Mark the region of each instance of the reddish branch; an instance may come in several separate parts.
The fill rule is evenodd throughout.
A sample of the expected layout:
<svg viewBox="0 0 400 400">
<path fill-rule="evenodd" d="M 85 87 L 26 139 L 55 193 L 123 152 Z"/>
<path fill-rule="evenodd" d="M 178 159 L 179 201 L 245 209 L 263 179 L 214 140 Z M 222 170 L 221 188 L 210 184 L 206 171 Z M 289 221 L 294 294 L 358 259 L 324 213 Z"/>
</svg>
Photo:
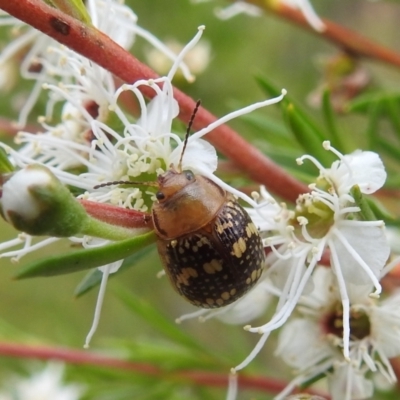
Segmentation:
<svg viewBox="0 0 400 400">
<path fill-rule="evenodd" d="M 138 211 L 101 203 L 85 200 L 78 200 L 83 206 L 88 214 L 97 219 L 107 223 L 127 228 L 146 228 L 153 229 L 152 219 L 150 214 L 144 213 Z"/>
<path fill-rule="evenodd" d="M 158 76 L 150 68 L 141 63 L 137 59 L 95 28 L 84 24 L 47 5 L 41 0 L 20 0 L 16 1 L 0 0 L 0 8 L 95 62 L 106 69 L 125 82 L 132 83 L 140 79 L 149 79 Z M 273 192 L 288 200 L 293 201 L 297 198 L 298 194 L 308 191 L 307 187 L 293 178 L 282 169 L 267 158 L 257 149 L 250 145 L 232 129 L 224 124 L 207 135 L 207 139 L 219 150 L 237 164 L 255 180 L 260 183 L 264 184 Z M 180 106 L 180 118 L 187 123 L 195 106 L 195 101 L 177 89 L 174 89 L 174 95 Z M 194 124 L 194 129 L 201 129 L 218 119 L 204 108 L 199 108 Z M 144 86 L 139 87 L 149 99 L 156 94 L 153 90 Z"/>
<path fill-rule="evenodd" d="M 308 31 L 322 38 L 326 39 L 350 55 L 357 57 L 362 57 L 374 59 L 400 68 L 400 55 L 394 51 L 384 47 L 372 41 L 353 31 L 326 19 L 322 19 L 326 28 L 323 32 L 318 32 L 313 29 L 305 18 L 302 12 L 286 5 L 283 2 L 275 3 L 264 0 L 245 0 L 249 3 L 254 4 L 268 12 L 272 13 L 283 19 L 293 22 Z"/>
<path fill-rule="evenodd" d="M 392 270 L 381 279 L 381 283 L 385 291 L 389 293 L 393 293 L 393 292 L 398 290 L 400 286 L 400 262 L 395 266 L 394 266 Z M 400 371 L 400 366 L 399 368 L 399 373 Z"/>
<path fill-rule="evenodd" d="M 20 344 L 21 343 L 0 342 L 0 356 L 30 359 L 51 360 L 56 360 L 71 364 L 82 365 L 87 365 L 129 371 L 146 375 L 155 376 L 159 376 L 176 381 L 181 381 L 213 387 L 227 387 L 228 381 L 228 375 L 220 373 L 204 371 L 172 371 L 165 372 L 160 368 L 150 364 L 131 362 L 94 353 L 87 351 L 56 347 Z M 287 382 L 281 380 L 268 378 L 259 376 L 253 376 L 239 375 L 239 384 L 241 388 L 254 389 L 271 393 L 278 393 L 286 387 Z M 314 391 L 309 390 L 306 392 L 328 398 L 325 394 L 321 394 Z"/>
<path fill-rule="evenodd" d="M 20 130 L 17 126 L 15 122 L 9 119 L 0 117 L 0 132 L 3 134 L 9 135 L 12 137 Z M 32 125 L 28 125 L 24 127 L 24 130 L 28 132 L 37 132 L 39 128 L 39 126 Z"/>
<path fill-rule="evenodd" d="M 398 391 L 400 388 L 400 378 L 399 380 L 400 374 L 400 358 L 398 357 L 390 360 L 392 368 L 393 368 L 395 375 L 397 378 L 397 385 Z"/>
</svg>

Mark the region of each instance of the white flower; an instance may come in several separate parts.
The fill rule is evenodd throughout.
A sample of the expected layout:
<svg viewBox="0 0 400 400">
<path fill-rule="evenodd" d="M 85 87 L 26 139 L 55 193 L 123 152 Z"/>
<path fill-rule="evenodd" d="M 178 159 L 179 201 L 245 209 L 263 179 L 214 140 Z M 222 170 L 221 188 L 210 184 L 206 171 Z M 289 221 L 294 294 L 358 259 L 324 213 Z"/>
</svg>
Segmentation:
<svg viewBox="0 0 400 400">
<path fill-rule="evenodd" d="M 188 52 L 184 59 L 185 63 L 188 67 L 193 75 L 197 75 L 202 73 L 209 65 L 211 56 L 211 46 L 209 42 L 202 39 L 195 47 Z M 151 48 L 146 53 L 146 58 L 149 66 L 153 68 L 157 72 L 162 75 L 167 74 L 172 65 L 173 61 L 157 48 Z M 164 43 L 174 54 L 179 54 L 184 46 L 179 42 L 175 40 L 169 40 Z"/>
<path fill-rule="evenodd" d="M 400 292 L 394 294 L 380 303 L 369 296 L 370 287 L 349 284 L 350 312 L 350 327 L 349 360 L 345 360 L 341 351 L 344 345 L 342 318 L 343 309 L 341 303 L 340 290 L 336 284 L 336 279 L 330 268 L 318 267 L 313 277 L 315 285 L 312 293 L 301 298 L 297 308 L 301 316 L 292 319 L 282 328 L 276 352 L 287 364 L 296 369 L 297 376 L 277 398 L 281 399 L 294 388 L 321 374 L 326 374 L 330 385 L 332 398 L 336 400 L 348 400 L 368 398 L 372 396 L 373 386 L 371 381 L 365 376 L 367 372 L 383 374 L 389 383 L 397 381 L 388 359 L 400 355 L 400 315 L 398 311 L 400 303 Z"/>
<path fill-rule="evenodd" d="M 215 12 L 218 18 L 225 20 L 232 18 L 237 15 L 244 14 L 255 17 L 262 15 L 262 10 L 258 7 L 245 1 L 236 1 L 230 5 L 223 8 L 218 8 Z"/>
<path fill-rule="evenodd" d="M 185 314 L 176 319 L 176 323 L 181 323 L 182 321 L 198 317 L 200 322 L 204 322 L 209 319 L 216 318 L 227 324 L 238 325 L 242 325 L 251 321 L 261 316 L 268 307 L 272 298 L 271 292 L 273 292 L 273 289 L 269 283 L 265 280 L 258 284 L 250 291 L 241 298 L 227 306 L 216 309 L 202 309 L 191 313 Z"/>
<path fill-rule="evenodd" d="M 36 81 L 34 88 L 20 112 L 19 125 L 24 127 L 28 116 L 37 101 L 42 89 L 42 85 L 51 83 L 56 85 L 62 82 L 66 84 L 73 84 L 76 73 L 73 68 L 65 66 L 66 58 L 75 57 L 77 64 L 93 64 L 76 53 L 67 49 L 51 38 L 42 33 L 3 13 L 0 17 L 0 25 L 8 25 L 22 33 L 4 48 L 0 56 L 0 66 L 7 65 L 16 55 L 29 49 L 21 64 L 21 74 L 23 78 Z M 110 37 L 126 50 L 132 46 L 136 35 L 141 36 L 168 58 L 172 60 L 176 59 L 175 54 L 153 35 L 137 25 L 137 17 L 131 9 L 117 0 L 88 0 L 87 6 L 93 25 Z M 50 119 L 53 104 L 64 99 L 53 93 L 53 101 L 47 106 L 46 115 Z M 180 62 L 179 67 L 187 80 L 192 81 L 193 77 L 185 64 Z M 109 81 L 113 80 L 112 75 L 96 67 L 100 75 L 109 74 Z"/>
<path fill-rule="evenodd" d="M 272 295 L 268 290 L 268 283 L 264 280 L 257 285 L 248 293 L 242 298 L 235 302 L 231 308 L 217 316 L 218 319 L 227 324 L 242 325 L 248 323 L 264 314 L 265 311 L 268 307 L 272 299 Z"/>
<path fill-rule="evenodd" d="M 258 7 L 245 1 L 237 0 L 232 4 L 223 8 L 217 8 L 215 12 L 217 16 L 221 19 L 229 19 L 237 15 L 242 14 L 246 14 L 250 16 L 259 16 L 262 14 L 262 10 Z M 192 3 L 199 3 L 211 1 L 212 0 L 191 0 Z"/>
<path fill-rule="evenodd" d="M 288 5 L 288 6 L 300 9 L 304 16 L 308 22 L 316 31 L 323 32 L 326 28 L 324 23 L 316 13 L 313 8 L 309 0 L 279 0 L 283 3 Z"/>
<path fill-rule="evenodd" d="M 336 364 L 332 374 L 331 373 L 328 377 L 329 392 L 330 391 L 332 400 L 361 400 L 371 398 L 373 395 L 373 382 L 365 377 L 365 371 L 362 371 L 353 364 L 349 364 L 348 362 L 343 361 Z"/>
<path fill-rule="evenodd" d="M 342 156 L 326 143 L 325 144 L 326 149 L 336 153 L 340 159 L 334 162 L 330 169 L 320 169 L 320 178 L 326 178 L 333 184 L 339 197 L 344 196 L 348 193 L 353 186 L 358 185 L 362 193 L 367 194 L 373 193 L 382 187 L 386 179 L 386 173 L 382 162 L 378 154 L 370 151 L 364 151 L 358 150 L 349 155 Z M 303 156 L 302 161 L 307 158 Z"/>
<path fill-rule="evenodd" d="M 386 177 L 383 165 L 378 156 L 370 152 L 356 152 L 347 156 L 342 155 L 325 142 L 324 147 L 337 155 L 339 159 L 330 169 L 324 168 L 314 157 L 306 156 L 299 159 L 300 164 L 306 159 L 311 160 L 321 171 L 316 184 L 310 185 L 311 192 L 300 196 L 297 202 L 296 210 L 291 212 L 282 207 L 280 212 L 272 219 L 270 213 L 266 213 L 267 238 L 263 242 L 273 250 L 267 258 L 268 270 L 266 274 L 281 292 L 276 312 L 269 322 L 259 327 L 246 327 L 249 331 L 262 334 L 261 339 L 253 351 L 236 369 L 240 369 L 247 365 L 261 349 L 271 331 L 280 327 L 287 321 L 302 294 L 309 293 L 313 287 L 311 277 L 316 266 L 325 254 L 329 256 L 332 270 L 335 275 L 343 307 L 343 351 L 345 358 L 349 358 L 350 327 L 349 326 L 350 312 L 349 285 L 368 286 L 372 284 L 375 288 L 375 297 L 381 292 L 380 278 L 382 270 L 389 256 L 390 250 L 385 234 L 383 221 L 360 221 L 359 208 L 354 205 L 354 200 L 349 192 L 356 183 L 363 193 L 371 193 L 382 186 Z M 262 216 L 262 210 L 255 210 Z"/>
<path fill-rule="evenodd" d="M 15 63 L 11 60 L 8 60 L 3 63 L 0 63 L 0 90 L 4 93 L 8 93 L 14 86 L 17 80 L 17 76 L 16 67 Z"/>
<path fill-rule="evenodd" d="M 133 180 L 144 173 L 154 177 L 172 165 L 179 166 L 184 142 L 177 134 L 172 132 L 172 122 L 178 114 L 179 108 L 173 96 L 171 81 L 183 57 L 200 39 L 202 28 L 198 34 L 181 53 L 168 76 L 152 80 L 141 80 L 132 85 L 124 85 L 114 92 L 112 85 L 97 85 L 104 81 L 96 73 L 96 66 L 92 72 L 87 66 L 79 87 L 80 97 L 74 85 L 71 89 L 65 84 L 62 88 L 52 85 L 46 85 L 50 90 L 66 98 L 68 102 L 64 109 L 65 122 L 53 128 L 45 125 L 48 131 L 42 134 L 19 133 L 18 142 L 26 145 L 21 150 L 15 151 L 7 146 L 3 146 L 11 155 L 16 166 L 21 167 L 34 161 L 45 164 L 61 181 L 85 191 L 84 198 L 136 209 L 142 211 L 147 211 L 147 207 L 142 199 L 142 192 L 135 188 L 120 188 L 104 187 L 96 190 L 92 188 L 100 183 L 121 180 Z M 201 139 L 206 134 L 227 121 L 256 109 L 279 101 L 283 96 L 277 98 L 257 103 L 227 115 L 190 136 L 181 165 L 182 169 L 190 169 L 215 181 L 220 185 L 240 196 L 253 201 L 216 178 L 213 174 L 217 167 L 217 158 L 215 150 L 209 143 Z M 117 104 L 119 96 L 123 91 L 131 91 L 140 106 L 141 116 L 134 124 Z M 106 109 L 114 115 L 109 117 L 123 129 L 115 130 L 99 119 L 97 115 L 93 117 L 84 106 L 90 99 L 98 101 L 102 99 L 100 108 Z M 147 86 L 156 92 L 156 96 L 147 104 L 139 88 L 140 86 Z M 75 175 L 66 171 L 73 167 L 85 168 L 87 172 Z M 70 112 L 75 116 L 80 115 L 79 122 L 71 124 L 67 117 Z M 90 89 L 97 86 L 97 92 Z M 66 107 L 72 111 L 66 112 Z"/>
<path fill-rule="evenodd" d="M 5 385 L 11 388 L 4 392 L 0 392 L 0 400 L 80 400 L 84 391 L 82 386 L 75 384 L 63 385 L 62 381 L 64 369 L 63 365 L 52 363 L 47 366 L 44 370 L 38 373 L 34 374 L 29 378 L 19 378 L 14 380 L 10 379 Z"/>
</svg>

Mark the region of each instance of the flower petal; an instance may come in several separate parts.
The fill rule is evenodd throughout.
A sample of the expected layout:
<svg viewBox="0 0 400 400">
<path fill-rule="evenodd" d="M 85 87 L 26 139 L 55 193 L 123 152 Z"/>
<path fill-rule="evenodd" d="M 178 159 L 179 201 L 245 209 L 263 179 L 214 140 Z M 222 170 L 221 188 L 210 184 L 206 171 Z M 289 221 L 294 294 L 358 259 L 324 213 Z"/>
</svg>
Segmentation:
<svg viewBox="0 0 400 400">
<path fill-rule="evenodd" d="M 234 304 L 227 312 L 218 315 L 218 319 L 227 324 L 239 324 L 237 325 L 245 324 L 257 318 L 263 314 L 270 302 L 272 296 L 266 289 L 262 283 L 259 284 L 241 299 Z"/>
<path fill-rule="evenodd" d="M 385 182 L 387 175 L 382 161 L 377 153 L 358 150 L 349 155 L 345 155 L 342 160 L 334 162 L 330 171 L 334 173 L 333 180 L 338 183 L 338 190 L 339 194 L 343 194 L 348 193 L 352 186 L 357 185 L 359 186 L 362 193 L 368 194 L 373 193 L 382 187 Z M 349 168 L 351 172 L 349 175 Z"/>
<path fill-rule="evenodd" d="M 177 101 L 169 93 L 163 92 L 155 96 L 147 105 L 147 114 L 145 118 L 141 117 L 137 122 L 137 124 L 144 128 L 145 131 L 148 132 L 151 137 L 156 137 L 161 135 L 171 133 L 172 120 L 179 114 L 179 107 Z M 166 81 L 164 85 L 168 84 Z"/>
<path fill-rule="evenodd" d="M 383 228 L 378 226 L 372 226 L 366 222 L 365 227 L 361 227 L 359 222 L 355 226 L 350 225 L 349 221 L 345 224 L 339 224 L 338 229 L 339 233 L 332 238 L 336 251 L 339 257 L 340 266 L 345 280 L 358 285 L 364 285 L 370 283 L 371 279 L 362 267 L 356 258 L 359 257 L 378 280 L 381 272 L 390 254 L 390 248 Z M 347 243 L 348 247 L 339 239 L 339 235 Z"/>
<path fill-rule="evenodd" d="M 204 174 L 205 172 L 212 174 L 217 169 L 218 161 L 216 150 L 211 144 L 204 140 L 198 139 L 191 141 L 189 139 L 182 161 L 182 169 L 190 169 L 197 173 Z M 181 155 L 183 147 L 183 142 L 170 154 L 169 162 L 168 165 L 178 165 Z"/>
<path fill-rule="evenodd" d="M 326 340 L 318 324 L 310 320 L 304 319 L 294 319 L 286 324 L 281 331 L 278 342 L 278 346 L 275 355 L 279 355 L 289 365 L 294 368 L 299 368 L 303 370 L 309 367 L 313 367 L 326 358 L 331 357 L 334 353 L 332 348 Z"/>
<path fill-rule="evenodd" d="M 400 319 L 399 315 L 400 303 L 400 291 L 392 295 L 381 304 L 381 307 L 373 307 L 370 316 L 372 331 L 372 335 L 375 340 L 378 347 L 388 358 L 397 357 L 400 353 L 400 343 L 399 339 L 400 335 Z"/>
<path fill-rule="evenodd" d="M 373 383 L 369 380 L 365 378 L 363 373 L 353 367 L 352 364 L 346 363 L 335 368 L 334 373 L 328 376 L 328 382 L 330 390 L 329 390 L 332 395 L 332 400 L 359 400 L 371 398 L 373 394 Z"/>
</svg>

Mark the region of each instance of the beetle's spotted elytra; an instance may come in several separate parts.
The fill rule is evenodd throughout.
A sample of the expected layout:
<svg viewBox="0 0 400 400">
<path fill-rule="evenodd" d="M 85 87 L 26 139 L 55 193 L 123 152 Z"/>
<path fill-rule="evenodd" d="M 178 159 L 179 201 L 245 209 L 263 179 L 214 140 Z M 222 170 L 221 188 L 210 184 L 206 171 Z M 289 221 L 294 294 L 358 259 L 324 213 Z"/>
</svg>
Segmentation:
<svg viewBox="0 0 400 400">
<path fill-rule="evenodd" d="M 262 242 L 257 229 L 246 211 L 239 204 L 232 194 L 226 192 L 213 182 L 200 175 L 193 175 L 187 182 L 153 206 L 152 213 L 154 226 L 158 237 L 157 244 L 159 254 L 166 272 L 172 284 L 178 293 L 194 305 L 205 308 L 215 308 L 227 305 L 240 298 L 255 285 L 262 273 L 264 264 L 264 254 Z M 161 193 L 164 188 L 169 188 L 169 182 L 186 178 L 188 171 L 180 172 L 171 170 L 160 176 L 159 183 Z"/>
<path fill-rule="evenodd" d="M 152 186 L 159 186 L 156 195 L 157 201 L 153 204 L 151 213 L 154 227 L 157 237 L 157 248 L 165 271 L 174 289 L 183 297 L 195 306 L 206 308 L 216 308 L 225 306 L 239 299 L 256 284 L 264 269 L 264 249 L 258 230 L 245 210 L 238 202 L 234 195 L 226 191 L 211 180 L 201 175 L 197 175 L 188 170 L 182 170 L 182 160 L 195 114 L 199 106 L 199 101 L 189 123 L 178 167 L 171 166 L 169 170 L 158 176 L 157 183 L 151 183 Z M 109 182 L 109 184 L 135 184 L 132 182 Z"/>
</svg>

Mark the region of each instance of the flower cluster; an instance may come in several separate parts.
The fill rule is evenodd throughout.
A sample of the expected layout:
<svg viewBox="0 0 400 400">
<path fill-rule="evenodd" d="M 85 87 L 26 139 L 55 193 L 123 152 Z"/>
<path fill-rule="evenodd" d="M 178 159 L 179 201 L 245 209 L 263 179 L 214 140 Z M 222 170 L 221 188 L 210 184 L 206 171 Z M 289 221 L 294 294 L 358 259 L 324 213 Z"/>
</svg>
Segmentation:
<svg viewBox="0 0 400 400">
<path fill-rule="evenodd" d="M 179 112 L 179 106 L 173 95 L 172 80 L 177 71 L 183 65 L 182 60 L 201 38 L 204 27 L 200 27 L 196 36 L 177 56 L 167 76 L 151 80 L 139 80 L 130 85 L 124 84 L 117 89 L 112 74 L 65 47 L 52 44 L 49 52 L 57 55 L 56 60 L 37 56 L 37 48 L 34 60 L 46 66 L 36 78 L 41 87 L 49 92 L 49 109 L 53 110 L 55 100 L 62 103 L 61 122 L 54 126 L 49 125 L 44 117 L 40 119 L 43 129 L 40 133 L 19 132 L 15 142 L 21 146 L 17 150 L 1 142 L 0 146 L 8 155 L 12 166 L 19 171 L 3 176 L 2 212 L 6 220 L 25 233 L 0 246 L 1 257 L 12 257 L 15 262 L 28 253 L 51 243 L 61 237 L 66 237 L 86 248 L 92 248 L 106 245 L 112 240 L 119 240 L 140 234 L 149 229 L 145 227 L 124 229 L 118 226 L 102 227 L 85 213 L 85 209 L 71 196 L 63 185 L 73 187 L 78 199 L 82 201 L 119 207 L 125 210 L 148 212 L 155 198 L 154 193 L 132 186 L 108 185 L 110 181 L 156 181 L 157 176 L 172 165 L 191 170 L 208 178 L 242 198 L 246 196 L 223 182 L 214 175 L 218 162 L 215 148 L 201 138 L 220 125 L 236 117 L 281 100 L 284 94 L 278 98 L 261 102 L 231 113 L 193 134 L 184 142 L 178 134 L 173 132 L 173 122 Z M 124 35 L 117 30 L 126 26 L 116 19 L 119 28 L 113 32 L 107 13 L 119 13 L 121 5 L 117 4 L 114 10 L 112 1 L 107 1 L 107 12 L 95 12 L 99 6 L 101 11 L 104 4 L 92 4 L 92 18 L 101 28 L 104 24 L 118 38 L 123 36 L 125 46 L 131 43 L 126 37 L 135 32 L 130 25 Z M 101 267 L 103 277 L 93 324 L 86 340 L 87 347 L 97 327 L 106 284 L 109 274 L 117 271 L 122 263 L 121 259 Z M 120 99 L 126 92 L 134 97 L 140 116 L 125 112 Z M 148 102 L 142 93 L 144 88 L 152 90 L 155 96 Z M 32 240 L 35 235 L 47 235 L 52 236 L 38 242 Z M 21 244 L 23 249 L 3 251 Z M 159 43 L 147 33 L 150 43 Z M 63 73 L 56 67 L 61 64 Z"/>
<path fill-rule="evenodd" d="M 278 205 L 265 190 L 261 190 L 263 206 L 249 211 L 261 231 L 265 233 L 264 244 L 270 251 L 267 257 L 268 268 L 265 274 L 265 281 L 260 283 L 257 290 L 267 291 L 279 298 L 275 313 L 266 324 L 256 327 L 246 326 L 245 330 L 261 334 L 261 339 L 253 351 L 234 371 L 244 368 L 259 352 L 272 331 L 282 327 L 276 354 L 297 371 L 297 376 L 276 399 L 282 399 L 296 387 L 321 376 L 328 376 L 332 398 L 346 400 L 371 397 L 373 390 L 373 385 L 366 375 L 372 372 L 382 374 L 391 385 L 396 379 L 388 359 L 400 354 L 399 328 L 400 316 L 396 311 L 399 300 L 399 293 L 393 293 L 383 301 L 378 300 L 382 290 L 380 280 L 387 271 L 386 266 L 390 253 L 390 247 L 385 232 L 383 221 L 368 220 L 356 200 L 356 193 L 369 194 L 381 188 L 387 178 L 382 162 L 376 153 L 358 151 L 344 156 L 331 147 L 329 142 L 324 142 L 324 148 L 334 153 L 338 158 L 329 169 L 325 168 L 312 156 L 303 156 L 297 160 L 300 165 L 305 160 L 311 160 L 319 170 L 319 177 L 310 187 L 310 192 L 299 196 L 295 209 L 290 211 L 286 205 Z M 249 302 L 245 297 L 242 302 Z"/>
<path fill-rule="evenodd" d="M 315 183 L 309 185 L 310 192 L 299 196 L 295 209 L 291 210 L 284 204 L 278 204 L 265 189 L 261 188 L 258 206 L 247 210 L 264 238 L 264 244 L 268 252 L 266 259 L 267 267 L 262 280 L 248 295 L 231 305 L 216 311 L 203 310 L 182 316 L 178 321 L 199 316 L 203 320 L 215 317 L 227 323 L 243 324 L 261 316 L 266 308 L 270 308 L 274 295 L 279 299 L 273 317 L 265 324 L 257 327 L 245 326 L 245 330 L 260 334 L 261 338 L 255 348 L 243 362 L 233 369 L 233 374 L 248 365 L 261 350 L 272 331 L 282 327 L 279 343 L 276 354 L 297 371 L 297 376 L 276 399 L 283 399 L 297 386 L 303 385 L 317 377 L 327 375 L 333 398 L 349 400 L 370 397 L 373 392 L 373 385 L 366 375 L 372 372 L 382 374 L 391 385 L 396 379 L 388 359 L 400 354 L 399 326 L 400 314 L 396 311 L 400 297 L 398 293 L 394 293 L 381 302 L 379 298 L 382 291 L 380 280 L 390 269 L 388 262 L 390 249 L 383 221 L 366 219 L 360 204 L 356 203 L 357 191 L 363 195 L 370 194 L 382 187 L 386 179 L 386 171 L 377 153 L 357 151 L 344 156 L 330 146 L 330 142 L 324 142 L 324 148 L 339 157 L 329 168 L 324 168 L 314 157 L 304 156 L 298 159 L 299 165 L 309 159 L 319 170 L 319 176 Z M 235 380 L 231 379 L 229 400 L 235 398 Z"/>
<path fill-rule="evenodd" d="M 114 92 L 114 83 L 111 74 L 47 36 L 1 11 L 0 16 L 0 26 L 9 26 L 17 38 L 9 43 L 2 51 L 0 58 L 0 72 L 5 86 L 15 81 L 15 70 L 20 63 L 20 73 L 23 78 L 34 82 L 33 88 L 25 103 L 19 113 L 18 125 L 21 127 L 25 126 L 27 119 L 39 97 L 44 85 L 46 86 L 50 84 L 58 86 L 62 83 L 70 87 L 78 84 L 70 95 L 77 95 L 79 100 L 84 101 L 86 93 L 87 100 L 96 99 L 98 107 L 107 102 L 104 90 L 109 93 Z M 120 2 L 112 0 L 88 0 L 87 7 L 93 25 L 111 38 L 123 48 L 130 49 L 135 41 L 136 36 L 141 36 L 170 60 L 175 60 L 176 56 L 173 52 L 152 34 L 139 26 L 137 22 L 138 18 L 130 8 Z M 52 90 L 46 104 L 46 119 L 51 119 L 55 103 L 65 101 L 65 95 Z M 185 78 L 191 81 L 193 77 L 185 64 L 181 62 L 179 66 Z M 73 112 L 68 105 L 64 115 Z M 18 56 L 26 53 L 21 64 Z M 85 71 L 89 72 L 91 76 L 85 77 Z"/>
<path fill-rule="evenodd" d="M 382 302 L 370 295 L 371 286 L 347 283 L 350 305 L 349 316 L 349 328 L 350 334 L 348 360 L 344 359 L 341 350 L 344 346 L 343 331 L 343 308 L 334 273 L 331 269 L 319 266 L 314 273 L 314 290 L 300 300 L 297 307 L 298 315 L 287 323 L 281 331 L 276 354 L 282 357 L 286 363 L 297 370 L 297 376 L 277 398 L 282 398 L 294 388 L 321 374 L 326 374 L 333 400 L 346 399 L 369 398 L 373 396 L 373 384 L 370 377 L 371 373 L 382 375 L 389 384 L 395 384 L 396 377 L 389 361 L 390 358 L 398 356 L 400 352 L 400 345 L 398 336 L 400 325 L 398 310 L 400 303 L 400 293 L 396 292 Z"/>
</svg>

